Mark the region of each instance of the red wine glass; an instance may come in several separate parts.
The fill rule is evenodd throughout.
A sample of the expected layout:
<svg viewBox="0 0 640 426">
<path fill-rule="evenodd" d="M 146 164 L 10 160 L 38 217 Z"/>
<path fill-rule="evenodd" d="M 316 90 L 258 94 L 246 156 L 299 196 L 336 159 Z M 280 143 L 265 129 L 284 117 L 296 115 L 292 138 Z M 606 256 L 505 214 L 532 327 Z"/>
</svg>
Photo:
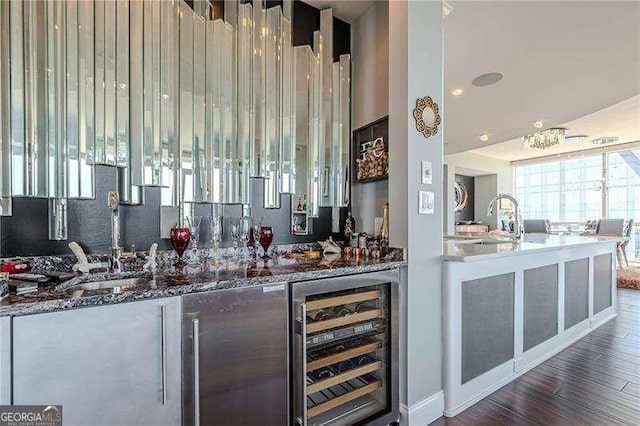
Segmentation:
<svg viewBox="0 0 640 426">
<path fill-rule="evenodd" d="M 187 248 L 190 240 L 191 233 L 188 227 L 175 227 L 170 230 L 170 237 L 171 243 L 174 249 L 178 255 L 178 261 L 173 265 L 179 267 L 186 265 L 182 258 L 183 254 Z"/>
<path fill-rule="evenodd" d="M 268 249 L 272 242 L 273 238 L 273 232 L 271 226 L 260 226 L 260 233 L 259 240 L 262 247 L 264 251 L 263 259 L 269 259 L 270 257 L 267 253 Z"/>
</svg>

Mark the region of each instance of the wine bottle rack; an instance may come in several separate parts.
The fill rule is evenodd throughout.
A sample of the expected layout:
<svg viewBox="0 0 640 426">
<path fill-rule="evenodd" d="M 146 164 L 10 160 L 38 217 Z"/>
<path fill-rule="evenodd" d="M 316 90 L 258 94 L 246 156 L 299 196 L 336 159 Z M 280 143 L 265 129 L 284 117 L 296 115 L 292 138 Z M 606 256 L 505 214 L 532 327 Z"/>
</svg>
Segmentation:
<svg viewBox="0 0 640 426">
<path fill-rule="evenodd" d="M 293 283 L 291 296 L 292 362 L 292 423 L 301 426 L 340 426 L 380 424 L 389 424 L 399 421 L 398 344 L 398 271 L 387 271 L 330 279 Z"/>
</svg>

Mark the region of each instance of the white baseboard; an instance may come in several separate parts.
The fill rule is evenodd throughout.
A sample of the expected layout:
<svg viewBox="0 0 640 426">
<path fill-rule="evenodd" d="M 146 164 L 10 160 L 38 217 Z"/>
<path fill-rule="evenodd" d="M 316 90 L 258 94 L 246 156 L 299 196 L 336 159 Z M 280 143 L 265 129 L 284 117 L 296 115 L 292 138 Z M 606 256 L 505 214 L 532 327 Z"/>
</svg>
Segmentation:
<svg viewBox="0 0 640 426">
<path fill-rule="evenodd" d="M 401 421 L 401 425 L 406 426 L 426 426 L 442 416 L 444 411 L 444 393 L 442 390 L 428 398 L 417 403 L 410 407 L 404 404 L 400 404 Z"/>
</svg>

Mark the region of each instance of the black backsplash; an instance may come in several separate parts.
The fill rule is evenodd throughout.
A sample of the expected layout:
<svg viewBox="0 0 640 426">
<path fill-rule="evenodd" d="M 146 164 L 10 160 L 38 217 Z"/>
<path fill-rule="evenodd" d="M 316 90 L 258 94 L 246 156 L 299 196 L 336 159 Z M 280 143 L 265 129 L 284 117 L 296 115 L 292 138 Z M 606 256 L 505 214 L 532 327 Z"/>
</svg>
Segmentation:
<svg viewBox="0 0 640 426">
<path fill-rule="evenodd" d="M 13 216 L 0 217 L 0 257 L 71 254 L 68 245 L 69 241 L 76 241 L 89 253 L 106 253 L 110 245 L 110 211 L 107 205 L 107 192 L 117 187 L 117 168 L 109 166 L 96 166 L 95 172 L 96 184 L 95 191 L 96 199 L 68 200 L 68 239 L 64 241 L 49 241 L 48 236 L 48 200 L 40 198 L 13 198 Z M 144 205 L 120 205 L 122 245 L 127 248 L 133 245 L 140 250 L 146 250 L 156 241 L 161 249 L 171 249 L 168 239 L 160 239 L 160 188 L 146 187 L 144 191 Z M 291 220 L 291 194 L 281 194 L 281 209 L 263 209 L 263 179 L 255 178 L 252 182 L 252 217 L 263 218 L 263 224 L 273 226 L 275 244 L 297 243 L 315 241 L 327 238 L 331 231 L 331 208 L 320 208 L 319 218 L 314 219 L 312 236 L 295 236 L 290 234 Z M 228 221 L 232 218 L 242 216 L 242 206 L 238 205 L 223 205 L 224 228 L 228 230 Z M 195 216 L 211 216 L 212 204 L 196 204 Z M 226 231 L 222 245 L 229 245 L 229 238 Z M 208 243 L 202 243 L 200 247 L 207 247 Z"/>
</svg>

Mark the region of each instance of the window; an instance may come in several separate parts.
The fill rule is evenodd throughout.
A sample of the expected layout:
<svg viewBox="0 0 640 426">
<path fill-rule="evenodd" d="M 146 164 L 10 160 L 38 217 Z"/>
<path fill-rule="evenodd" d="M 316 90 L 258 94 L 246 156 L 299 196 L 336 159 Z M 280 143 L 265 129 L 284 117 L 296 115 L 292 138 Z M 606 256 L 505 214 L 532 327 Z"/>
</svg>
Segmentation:
<svg viewBox="0 0 640 426">
<path fill-rule="evenodd" d="M 634 219 L 634 226 L 630 235 L 631 239 L 627 251 L 630 257 L 640 257 L 640 149 L 572 158 L 543 163 L 522 165 L 514 167 L 514 193 L 521 205 L 524 217 L 528 219 L 548 219 L 552 222 L 581 222 L 601 218 L 604 210 L 606 218 Z M 605 163 L 607 172 L 603 178 Z"/>
<path fill-rule="evenodd" d="M 524 217 L 531 219 L 548 219 L 553 222 L 579 222 L 600 217 L 602 209 L 602 156 L 593 156 L 562 160 L 544 163 L 519 166 L 515 166 L 515 195 L 521 205 Z"/>
</svg>

